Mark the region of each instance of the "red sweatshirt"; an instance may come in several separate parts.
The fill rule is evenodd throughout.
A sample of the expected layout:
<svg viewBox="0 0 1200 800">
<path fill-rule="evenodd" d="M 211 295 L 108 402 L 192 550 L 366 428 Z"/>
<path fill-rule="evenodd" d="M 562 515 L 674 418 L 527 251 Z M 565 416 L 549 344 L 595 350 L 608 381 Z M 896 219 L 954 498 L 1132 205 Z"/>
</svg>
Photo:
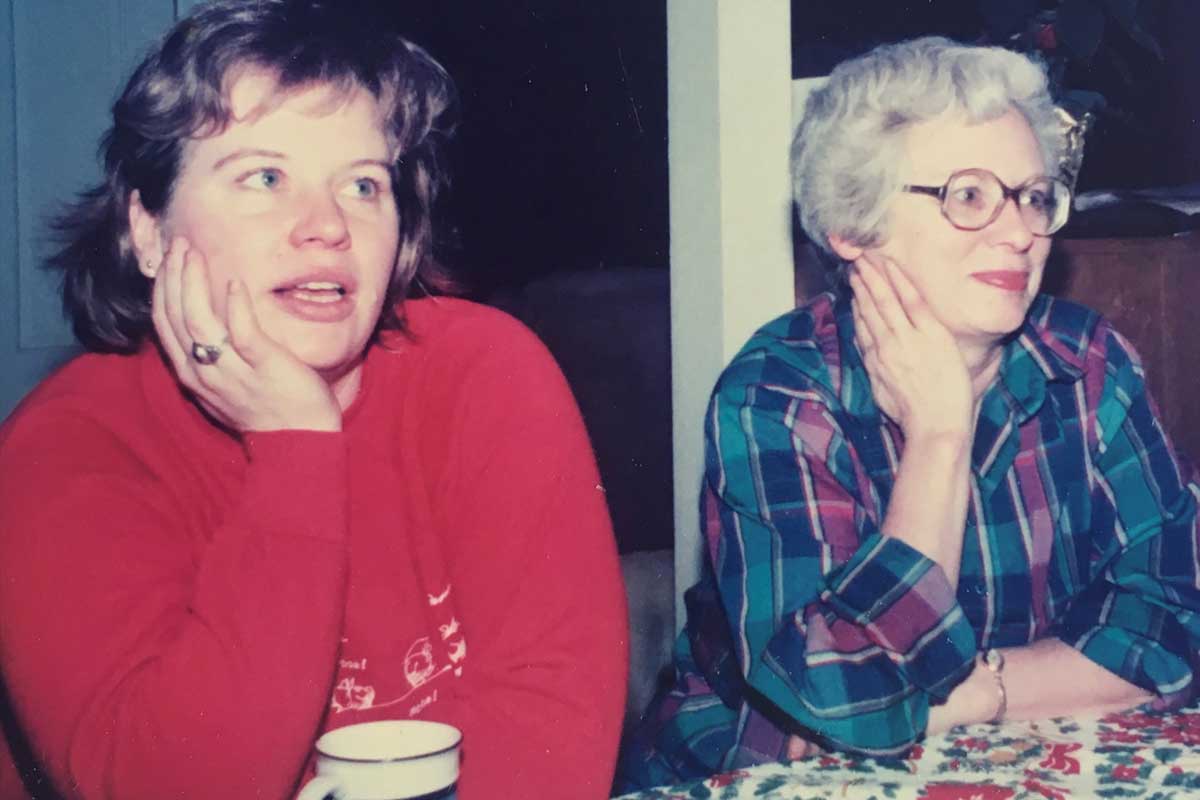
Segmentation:
<svg viewBox="0 0 1200 800">
<path fill-rule="evenodd" d="M 613 539 L 587 436 L 568 388 L 548 353 L 523 327 L 498 312 L 461 301 L 440 299 L 407 304 L 415 340 L 396 336 L 370 349 L 360 395 L 345 414 L 342 433 L 283 431 L 248 435 L 240 442 L 212 425 L 181 394 L 153 347 L 135 356 L 83 355 L 37 389 L 0 431 L 0 665 L 16 718 L 36 758 L 59 790 L 80 798 L 285 798 L 298 789 L 319 733 L 360 721 L 414 717 L 449 722 L 464 730 L 461 799 L 608 797 L 627 677 L 625 610 Z M 15 786 L 11 766 L 0 760 L 0 793 Z"/>
</svg>

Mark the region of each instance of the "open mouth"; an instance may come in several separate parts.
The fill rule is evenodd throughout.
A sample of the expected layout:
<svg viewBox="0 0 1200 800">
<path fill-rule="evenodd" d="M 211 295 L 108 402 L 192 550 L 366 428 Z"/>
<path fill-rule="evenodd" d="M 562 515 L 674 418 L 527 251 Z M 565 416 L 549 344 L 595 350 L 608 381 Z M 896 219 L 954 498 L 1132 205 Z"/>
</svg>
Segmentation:
<svg viewBox="0 0 1200 800">
<path fill-rule="evenodd" d="M 345 286 L 337 282 L 321 281 L 309 281 L 290 286 L 280 287 L 272 291 L 277 295 L 283 296 L 285 295 L 297 300 L 316 303 L 335 303 L 344 298 L 348 292 Z"/>
</svg>

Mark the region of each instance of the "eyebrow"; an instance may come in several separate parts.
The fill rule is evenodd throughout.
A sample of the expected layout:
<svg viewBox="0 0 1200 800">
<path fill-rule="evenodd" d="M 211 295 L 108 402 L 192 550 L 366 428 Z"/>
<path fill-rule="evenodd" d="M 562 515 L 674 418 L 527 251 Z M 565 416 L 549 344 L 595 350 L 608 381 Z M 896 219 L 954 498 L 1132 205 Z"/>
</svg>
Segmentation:
<svg viewBox="0 0 1200 800">
<path fill-rule="evenodd" d="M 228 163 L 250 157 L 262 157 L 282 160 L 286 160 L 287 156 L 281 152 L 255 148 L 242 148 L 226 155 L 217 160 L 212 167 L 212 171 L 217 172 Z M 384 159 L 364 158 L 351 162 L 350 167 L 377 166 L 386 171 L 391 170 L 392 164 Z"/>
<path fill-rule="evenodd" d="M 233 151 L 219 159 L 213 164 L 212 171 L 218 171 L 227 164 L 234 161 L 249 157 L 264 157 L 278 159 L 285 159 L 286 157 L 283 153 L 263 149 L 251 148 L 244 148 Z"/>
<path fill-rule="evenodd" d="M 372 166 L 377 166 L 386 171 L 390 171 L 394 165 L 393 163 L 383 159 L 367 158 L 363 158 L 351 162 L 350 167 Z"/>
</svg>

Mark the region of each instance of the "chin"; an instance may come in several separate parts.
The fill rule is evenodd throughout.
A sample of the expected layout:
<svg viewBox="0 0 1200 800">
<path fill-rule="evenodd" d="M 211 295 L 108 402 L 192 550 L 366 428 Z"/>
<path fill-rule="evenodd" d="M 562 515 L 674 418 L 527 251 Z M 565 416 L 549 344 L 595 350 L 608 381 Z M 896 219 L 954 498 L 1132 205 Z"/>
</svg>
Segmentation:
<svg viewBox="0 0 1200 800">
<path fill-rule="evenodd" d="M 332 349 L 325 343 L 318 344 L 314 343 L 306 347 L 302 346 L 288 347 L 289 352 L 300 361 L 324 377 L 337 377 L 349 370 L 361 361 L 365 347 L 357 349 L 346 347 Z"/>
<path fill-rule="evenodd" d="M 1028 312 L 1028 306 L 1019 314 L 1015 314 L 999 316 L 980 326 L 981 330 L 998 338 L 1004 338 L 1018 331 L 1024 323 Z"/>
<path fill-rule="evenodd" d="M 334 370 L 358 360 L 366 348 L 370 337 L 359 330 L 343 324 L 333 325 L 320 325 L 304 324 L 300 326 L 280 326 L 274 329 L 267 329 L 264 325 L 264 332 L 296 358 L 315 370 L 322 372 Z"/>
</svg>

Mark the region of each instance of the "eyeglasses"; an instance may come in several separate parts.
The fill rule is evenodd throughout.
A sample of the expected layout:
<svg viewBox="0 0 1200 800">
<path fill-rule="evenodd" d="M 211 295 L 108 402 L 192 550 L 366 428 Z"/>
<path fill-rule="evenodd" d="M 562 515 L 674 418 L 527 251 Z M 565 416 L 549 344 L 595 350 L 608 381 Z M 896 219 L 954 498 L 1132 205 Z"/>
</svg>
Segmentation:
<svg viewBox="0 0 1200 800">
<path fill-rule="evenodd" d="M 1049 236 L 1063 227 L 1068 220 L 1071 204 L 1071 191 L 1063 181 L 1047 176 L 1035 177 L 1014 188 L 1009 187 L 990 171 L 983 169 L 965 169 L 952 174 L 943 186 L 904 185 L 901 190 L 911 193 L 929 195 L 938 198 L 943 216 L 956 228 L 973 231 L 982 229 L 994 222 L 1009 199 L 1013 199 L 1024 222 L 1035 236 Z"/>
</svg>

